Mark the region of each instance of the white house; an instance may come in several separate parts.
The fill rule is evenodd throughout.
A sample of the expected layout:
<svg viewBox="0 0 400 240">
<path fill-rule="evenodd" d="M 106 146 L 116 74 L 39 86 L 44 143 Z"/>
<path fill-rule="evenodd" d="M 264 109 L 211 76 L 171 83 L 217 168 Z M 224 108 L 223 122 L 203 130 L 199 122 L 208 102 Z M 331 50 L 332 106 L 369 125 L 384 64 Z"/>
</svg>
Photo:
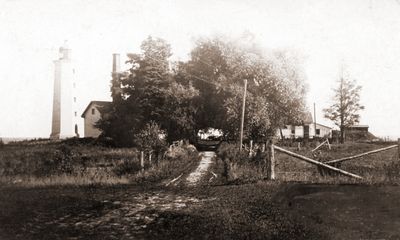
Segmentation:
<svg viewBox="0 0 400 240">
<path fill-rule="evenodd" d="M 287 125 L 282 128 L 277 130 L 277 136 L 280 138 L 288 139 L 297 138 L 312 138 L 316 137 L 325 138 L 331 138 L 332 136 L 332 128 L 329 127 L 318 123 L 309 123 L 302 126 Z"/>
<path fill-rule="evenodd" d="M 101 130 L 95 127 L 95 125 L 101 118 L 100 108 L 103 107 L 107 106 L 112 103 L 111 102 L 105 101 L 91 101 L 86 108 L 81 116 L 84 120 L 84 137 L 97 137 L 101 134 Z"/>
</svg>

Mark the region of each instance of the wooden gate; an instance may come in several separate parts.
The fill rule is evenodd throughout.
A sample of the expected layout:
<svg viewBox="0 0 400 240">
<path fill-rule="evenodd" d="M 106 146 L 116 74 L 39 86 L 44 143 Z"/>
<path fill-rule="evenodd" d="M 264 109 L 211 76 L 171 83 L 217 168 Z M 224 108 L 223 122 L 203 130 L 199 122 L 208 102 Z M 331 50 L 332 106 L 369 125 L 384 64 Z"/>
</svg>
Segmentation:
<svg viewBox="0 0 400 240">
<path fill-rule="evenodd" d="M 374 150 L 348 157 L 332 160 L 324 163 L 310 158 L 290 151 L 275 145 L 270 141 L 269 146 L 270 151 L 268 167 L 267 178 L 271 180 L 274 180 L 276 176 L 275 171 L 275 150 L 293 157 L 302 161 L 304 161 L 317 166 L 339 174 L 358 179 L 362 179 L 362 177 L 358 175 L 343 170 L 337 167 L 338 163 L 351 160 L 357 159 L 364 156 L 380 152 L 389 150 L 394 148 L 398 148 L 398 157 L 400 160 L 400 139 L 398 139 L 398 144 Z"/>
</svg>

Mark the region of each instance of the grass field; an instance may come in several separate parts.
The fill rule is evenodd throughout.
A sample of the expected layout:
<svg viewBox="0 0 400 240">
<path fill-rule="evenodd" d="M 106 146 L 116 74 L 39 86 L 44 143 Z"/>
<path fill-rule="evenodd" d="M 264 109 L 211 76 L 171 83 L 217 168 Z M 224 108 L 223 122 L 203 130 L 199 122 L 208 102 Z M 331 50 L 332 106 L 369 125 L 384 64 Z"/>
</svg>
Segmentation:
<svg viewBox="0 0 400 240">
<path fill-rule="evenodd" d="M 320 174 L 320 169 L 313 165 L 282 153 L 275 151 L 276 169 L 276 180 L 285 182 L 290 181 L 290 182 L 319 183 L 352 183 L 375 184 L 400 184 L 400 161 L 398 158 L 398 151 L 396 147 L 387 151 L 377 153 L 341 163 L 340 168 L 346 171 L 362 176 L 364 180 L 358 180 L 336 175 Z M 393 145 L 393 143 L 347 143 L 343 145 L 332 145 L 330 150 L 325 146 L 313 153 L 311 150 L 315 147 L 302 148 L 298 150 L 294 147 L 282 147 L 288 150 L 321 162 L 326 162 L 332 160 L 350 156 L 385 147 L 389 145 Z M 235 181 L 246 182 L 252 182 L 264 179 L 266 176 L 266 172 L 262 170 L 263 163 L 266 153 L 259 158 L 255 157 L 249 158 L 247 153 L 241 154 L 235 151 L 228 150 L 227 157 L 231 163 L 231 171 Z M 221 159 L 223 153 L 218 153 Z"/>
<path fill-rule="evenodd" d="M 74 185 L 78 186 L 94 184 L 102 184 L 106 185 L 135 183 L 146 182 L 154 182 L 162 180 L 180 173 L 197 164 L 198 160 L 197 152 L 193 146 L 187 145 L 172 148 L 166 152 L 162 153 L 157 156 L 153 154 L 151 163 L 148 154 L 145 154 L 144 169 L 143 172 L 140 163 L 140 152 L 133 148 L 111 148 L 88 144 L 81 144 L 65 142 L 33 141 L 23 143 L 9 144 L 0 147 L 0 183 L 5 184 L 16 184 L 22 186 Z"/>
<path fill-rule="evenodd" d="M 181 159 L 158 169 L 146 168 L 147 175 L 142 174 L 142 181 L 138 180 L 138 173 L 124 175 L 128 182 L 106 184 L 109 180 L 103 182 L 79 183 L 53 183 L 50 176 L 29 174 L 37 180 L 30 184 L 5 182 L 0 186 L 0 239 L 179 239 L 400 239 L 400 206 L 398 202 L 400 194 L 397 148 L 386 152 L 342 164 L 343 168 L 366 177 L 361 181 L 355 181 L 343 176 L 324 177 L 319 175 L 317 168 L 280 154 L 275 155 L 277 159 L 278 180 L 265 182 L 263 173 L 255 162 L 236 164 L 237 178 L 236 180 L 223 178 L 224 164 L 220 159 L 215 162 L 199 186 L 189 187 L 182 185 L 174 187 L 166 187 L 162 179 L 172 179 L 184 171 L 189 172 L 197 167 L 197 153 L 193 152 L 190 159 Z M 73 146 L 69 149 L 89 158 L 89 163 L 95 165 L 98 158 L 103 166 L 130 155 L 129 149 L 108 149 L 99 147 Z M 343 146 L 334 146 L 329 152 L 324 149 L 319 155 L 322 161 L 351 155 L 382 147 L 378 144 L 348 144 Z M 0 149 L 2 161 L 13 156 L 21 162 L 19 166 L 28 166 L 24 157 L 12 152 L 11 145 L 9 149 Z M 44 148 L 24 148 L 23 152 L 32 158 L 46 149 L 60 150 L 57 145 Z M 310 149 L 303 149 L 297 152 L 311 157 Z M 110 179 L 119 179 L 113 170 Z M 48 183 L 37 184 L 38 178 Z M 218 177 L 213 179 L 215 173 Z"/>
</svg>

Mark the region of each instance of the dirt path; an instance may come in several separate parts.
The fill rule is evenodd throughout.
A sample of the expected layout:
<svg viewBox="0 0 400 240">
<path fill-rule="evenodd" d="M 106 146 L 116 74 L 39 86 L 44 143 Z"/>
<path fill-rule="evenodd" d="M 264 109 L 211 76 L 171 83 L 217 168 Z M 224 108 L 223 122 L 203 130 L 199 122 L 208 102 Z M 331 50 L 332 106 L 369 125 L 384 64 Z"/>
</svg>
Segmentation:
<svg viewBox="0 0 400 240">
<path fill-rule="evenodd" d="M 196 170 L 189 174 L 189 175 L 186 179 L 187 185 L 191 186 L 195 186 L 207 172 L 210 165 L 213 161 L 214 155 L 215 157 L 215 152 L 209 151 L 204 151 L 206 152 L 202 152 L 199 154 L 203 157 L 202 158 L 199 164 L 199 165 L 196 169 Z"/>
</svg>

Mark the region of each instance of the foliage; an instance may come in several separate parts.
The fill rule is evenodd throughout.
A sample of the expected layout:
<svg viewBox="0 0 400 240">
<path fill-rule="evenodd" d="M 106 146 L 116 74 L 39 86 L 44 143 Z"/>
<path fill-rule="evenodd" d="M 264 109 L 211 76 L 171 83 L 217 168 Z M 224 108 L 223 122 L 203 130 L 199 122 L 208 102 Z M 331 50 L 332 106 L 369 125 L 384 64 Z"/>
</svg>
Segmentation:
<svg viewBox="0 0 400 240">
<path fill-rule="evenodd" d="M 164 128 L 168 134 L 167 135 L 168 142 L 171 142 L 182 139 L 188 139 L 193 140 L 196 135 L 196 126 L 195 117 L 198 111 L 196 104 L 196 99 L 200 92 L 190 84 L 184 85 L 176 82 L 172 82 L 164 91 L 165 99 L 166 100 L 164 106 L 166 112 L 165 112 L 163 120 L 161 123 Z"/>
<path fill-rule="evenodd" d="M 106 184 L 151 181 L 156 181 L 171 177 L 175 177 L 184 172 L 191 171 L 198 163 L 199 157 L 197 152 L 193 145 L 187 144 L 182 144 L 171 148 L 166 152 L 159 153 L 159 159 L 153 154 L 152 163 L 148 161 L 148 154 L 145 155 L 145 167 L 143 172 L 141 171 L 140 160 L 140 152 L 134 148 L 108 148 L 90 144 L 75 144 L 78 142 L 68 140 L 60 143 L 34 144 L 18 144 L 6 145 L 0 149 L 0 182 L 10 182 L 21 181 L 22 184 L 33 185 L 62 185 L 66 184 L 85 185 L 92 183 L 97 183 Z"/>
<path fill-rule="evenodd" d="M 169 69 L 169 63 L 168 59 L 171 55 L 170 45 L 160 38 L 155 38 L 149 37 L 141 44 L 142 54 L 128 54 L 129 60 L 127 61 L 131 66 L 128 74 L 124 74 L 114 77 L 111 89 L 113 100 L 113 104 L 102 112 L 102 119 L 97 126 L 104 131 L 104 136 L 109 137 L 115 140 L 118 146 L 128 146 L 139 145 L 134 141 L 139 139 L 134 137 L 150 122 L 158 124 L 161 129 L 166 131 L 169 142 L 183 138 L 188 138 L 194 135 L 193 125 L 194 121 L 192 117 L 196 111 L 192 102 L 193 99 L 198 93 L 193 87 L 173 81 L 174 75 Z"/>
<path fill-rule="evenodd" d="M 112 170 L 115 175 L 120 176 L 132 174 L 137 173 L 141 170 L 140 161 L 138 157 L 136 157 L 132 159 L 124 159 L 115 165 Z"/>
<path fill-rule="evenodd" d="M 237 180 L 245 182 L 248 181 L 259 180 L 265 177 L 265 166 L 267 154 L 266 152 L 261 152 L 261 149 L 257 149 L 254 154 L 250 155 L 248 151 L 244 150 L 240 152 L 238 146 L 234 144 L 222 143 L 218 148 L 216 153 L 218 158 L 222 160 L 223 164 L 223 172 L 222 174 L 228 181 Z"/>
<path fill-rule="evenodd" d="M 157 163 L 157 164 L 150 167 L 142 174 L 138 174 L 133 181 L 140 182 L 154 182 L 162 180 L 173 177 L 175 178 L 181 174 L 188 174 L 198 165 L 200 156 L 194 146 L 189 144 L 184 144 L 182 145 L 176 146 L 168 150 L 165 154 L 165 158 Z"/>
<path fill-rule="evenodd" d="M 354 124 L 359 123 L 360 117 L 359 111 L 365 109 L 360 103 L 360 96 L 361 86 L 356 85 L 356 80 L 350 80 L 349 78 L 342 75 L 338 82 L 338 86 L 334 90 L 334 95 L 332 99 L 333 103 L 330 107 L 324 109 L 325 117 L 334 122 L 340 129 L 341 134 L 340 138 L 340 142 L 343 143 L 344 141 L 344 132 L 346 127 Z"/>
<path fill-rule="evenodd" d="M 233 139 L 238 137 L 242 104 L 243 88 L 243 80 L 248 79 L 248 87 L 245 117 L 245 137 L 260 141 L 265 140 L 267 136 L 274 133 L 277 127 L 294 122 L 299 122 L 304 113 L 306 88 L 303 81 L 305 77 L 301 74 L 299 62 L 294 55 L 291 55 L 287 52 L 278 52 L 268 56 L 262 49 L 252 44 L 245 44 L 220 38 L 202 39 L 197 42 L 197 46 L 192 50 L 191 59 L 187 62 L 186 73 L 187 79 L 191 80 L 200 93 L 200 103 L 199 110 L 196 116 L 198 129 L 210 127 L 223 130 L 225 137 Z"/>
<path fill-rule="evenodd" d="M 103 130 L 104 137 L 110 137 L 120 146 L 130 146 L 137 145 L 135 136 L 150 122 L 156 123 L 167 135 L 167 141 L 171 143 L 176 140 L 185 139 L 195 140 L 198 130 L 210 128 L 221 129 L 227 138 L 233 139 L 238 137 L 242 104 L 243 86 L 243 80 L 247 79 L 249 83 L 246 105 L 245 120 L 245 138 L 251 138 L 257 141 L 264 141 L 269 135 L 273 135 L 277 127 L 295 122 L 300 122 L 305 108 L 305 97 L 306 89 L 298 58 L 286 51 L 281 51 L 267 55 L 262 49 L 251 42 L 247 42 L 217 38 L 198 40 L 187 62 L 178 62 L 173 64 L 173 69 L 169 70 L 170 45 L 161 39 L 149 37 L 141 44 L 142 54 L 128 54 L 130 67 L 128 74 L 118 74 L 113 77 L 111 92 L 114 103 L 102 110 L 102 119 L 97 126 Z"/>
<path fill-rule="evenodd" d="M 144 128 L 139 133 L 134 136 L 134 141 L 141 151 L 149 151 L 154 150 L 161 153 L 162 149 L 166 149 L 166 143 L 164 139 L 165 135 L 163 131 L 160 129 L 159 125 L 154 122 L 149 122 L 151 123 L 146 124 Z"/>
</svg>

